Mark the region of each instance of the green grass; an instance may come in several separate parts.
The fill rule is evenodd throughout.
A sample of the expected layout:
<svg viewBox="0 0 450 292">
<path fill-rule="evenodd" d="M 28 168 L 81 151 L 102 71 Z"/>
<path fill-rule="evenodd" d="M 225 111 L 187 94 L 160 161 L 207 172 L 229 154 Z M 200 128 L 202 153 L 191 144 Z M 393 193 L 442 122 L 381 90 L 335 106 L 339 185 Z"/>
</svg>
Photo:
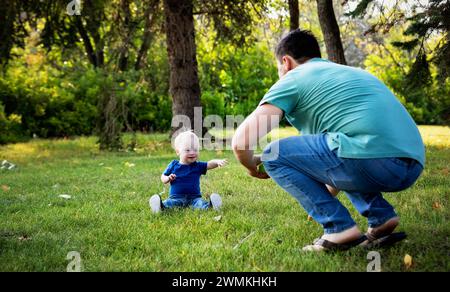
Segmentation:
<svg viewBox="0 0 450 292">
<path fill-rule="evenodd" d="M 317 223 L 307 220 L 307 215 L 293 198 L 270 180 L 261 181 L 249 177 L 229 151 L 203 151 L 200 159 L 227 158 L 231 163 L 225 168 L 212 170 L 201 181 L 202 190 L 206 197 L 213 192 L 221 193 L 225 205 L 221 212 L 184 210 L 170 211 L 157 216 L 150 214 L 147 202 L 151 195 L 162 191 L 163 187 L 159 178 L 166 165 L 175 157 L 166 134 L 139 136 L 136 152 L 102 153 L 98 151 L 93 137 L 70 140 L 34 140 L 28 143 L 0 146 L 0 161 L 6 159 L 18 165 L 17 170 L 0 172 L 0 271 L 65 271 L 69 262 L 66 258 L 69 251 L 79 251 L 84 271 L 365 271 L 368 264 L 367 251 L 355 249 L 347 252 L 323 254 L 310 254 L 301 252 L 301 247 L 321 235 L 321 228 Z M 443 127 L 420 127 L 427 145 L 427 167 L 419 181 L 411 189 L 385 196 L 396 208 L 402 219 L 400 228 L 409 234 L 408 240 L 390 249 L 380 250 L 382 271 L 450 271 L 449 256 L 449 241 L 450 231 L 448 207 L 450 191 L 450 129 Z M 368 227 L 365 221 L 341 193 L 340 198 L 350 209 L 362 230 Z M 404 263 L 406 253 L 413 257 L 413 265 L 407 269 Z M 291 129 L 282 129 L 283 136 L 296 133 Z M 68 200 L 57 197 L 61 194 L 68 194 L 73 197 Z M 218 215 L 222 216 L 220 222 L 213 219 Z"/>
</svg>

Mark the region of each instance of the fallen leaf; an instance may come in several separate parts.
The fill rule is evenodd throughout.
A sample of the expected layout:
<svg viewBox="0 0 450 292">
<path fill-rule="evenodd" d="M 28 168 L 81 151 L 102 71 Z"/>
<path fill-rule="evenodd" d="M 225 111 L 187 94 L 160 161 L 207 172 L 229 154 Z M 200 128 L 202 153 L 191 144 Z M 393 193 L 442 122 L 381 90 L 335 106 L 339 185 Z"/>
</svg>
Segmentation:
<svg viewBox="0 0 450 292">
<path fill-rule="evenodd" d="M 434 202 L 432 206 L 434 210 L 435 209 L 441 209 L 442 207 L 442 205 L 438 202 Z"/>
<path fill-rule="evenodd" d="M 127 162 L 126 161 L 125 166 L 132 168 L 130 167 L 135 167 L 135 165 L 136 164 Z"/>
<path fill-rule="evenodd" d="M 313 221 L 313 218 L 309 215 L 308 214 L 307 221 Z"/>
<path fill-rule="evenodd" d="M 218 216 L 217 216 L 213 218 L 215 222 L 216 221 L 218 222 L 221 221 L 222 217 L 221 215 L 220 215 Z"/>
<path fill-rule="evenodd" d="M 6 185 L 2 185 L 1 188 L 4 192 L 6 192 L 10 190 L 10 187 Z"/>
<path fill-rule="evenodd" d="M 406 254 L 404 258 L 404 263 L 406 268 L 409 269 L 412 265 L 412 257 L 408 254 Z"/>
<path fill-rule="evenodd" d="M 62 194 L 57 197 L 59 197 L 65 199 L 71 199 L 71 196 L 66 194 Z"/>
</svg>

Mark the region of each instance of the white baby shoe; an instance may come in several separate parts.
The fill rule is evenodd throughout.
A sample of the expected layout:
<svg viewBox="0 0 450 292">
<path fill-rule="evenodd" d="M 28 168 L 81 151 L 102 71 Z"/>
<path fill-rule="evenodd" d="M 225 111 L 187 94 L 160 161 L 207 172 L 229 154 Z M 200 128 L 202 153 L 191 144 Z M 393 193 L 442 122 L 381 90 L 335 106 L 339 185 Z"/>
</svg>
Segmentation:
<svg viewBox="0 0 450 292">
<path fill-rule="evenodd" d="M 158 213 L 160 212 L 162 208 L 161 207 L 161 199 L 159 195 L 153 195 L 149 200 L 149 205 L 152 211 L 152 213 Z"/>
<path fill-rule="evenodd" d="M 216 193 L 212 193 L 210 197 L 210 203 L 213 209 L 215 210 L 219 210 L 221 208 L 222 204 L 222 200 L 220 195 Z"/>
</svg>

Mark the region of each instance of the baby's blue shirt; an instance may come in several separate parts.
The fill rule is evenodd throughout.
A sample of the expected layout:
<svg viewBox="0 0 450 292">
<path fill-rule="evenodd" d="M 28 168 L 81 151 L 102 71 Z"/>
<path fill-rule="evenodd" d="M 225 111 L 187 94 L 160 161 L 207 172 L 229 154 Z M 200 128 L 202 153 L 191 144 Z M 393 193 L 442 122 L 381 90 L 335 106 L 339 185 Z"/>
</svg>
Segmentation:
<svg viewBox="0 0 450 292">
<path fill-rule="evenodd" d="M 169 195 L 176 195 L 197 196 L 201 195 L 200 188 L 200 176 L 206 174 L 207 170 L 207 162 L 194 162 L 190 164 L 182 164 L 177 160 L 173 160 L 166 169 L 163 174 L 167 176 L 171 174 L 176 174 L 176 179 L 171 182 L 170 191 Z"/>
</svg>

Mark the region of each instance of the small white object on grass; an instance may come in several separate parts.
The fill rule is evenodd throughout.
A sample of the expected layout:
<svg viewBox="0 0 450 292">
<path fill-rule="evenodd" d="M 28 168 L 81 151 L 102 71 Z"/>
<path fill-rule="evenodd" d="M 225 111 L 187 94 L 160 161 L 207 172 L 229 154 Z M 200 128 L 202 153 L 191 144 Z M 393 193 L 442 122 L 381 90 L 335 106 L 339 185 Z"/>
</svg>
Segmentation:
<svg viewBox="0 0 450 292">
<path fill-rule="evenodd" d="M 3 160 L 1 165 L 2 165 L 0 169 L 12 170 L 12 169 L 16 168 L 16 165 L 6 160 Z"/>
<path fill-rule="evenodd" d="M 57 197 L 59 197 L 65 199 L 71 199 L 71 196 L 66 194 L 62 194 Z"/>
</svg>

